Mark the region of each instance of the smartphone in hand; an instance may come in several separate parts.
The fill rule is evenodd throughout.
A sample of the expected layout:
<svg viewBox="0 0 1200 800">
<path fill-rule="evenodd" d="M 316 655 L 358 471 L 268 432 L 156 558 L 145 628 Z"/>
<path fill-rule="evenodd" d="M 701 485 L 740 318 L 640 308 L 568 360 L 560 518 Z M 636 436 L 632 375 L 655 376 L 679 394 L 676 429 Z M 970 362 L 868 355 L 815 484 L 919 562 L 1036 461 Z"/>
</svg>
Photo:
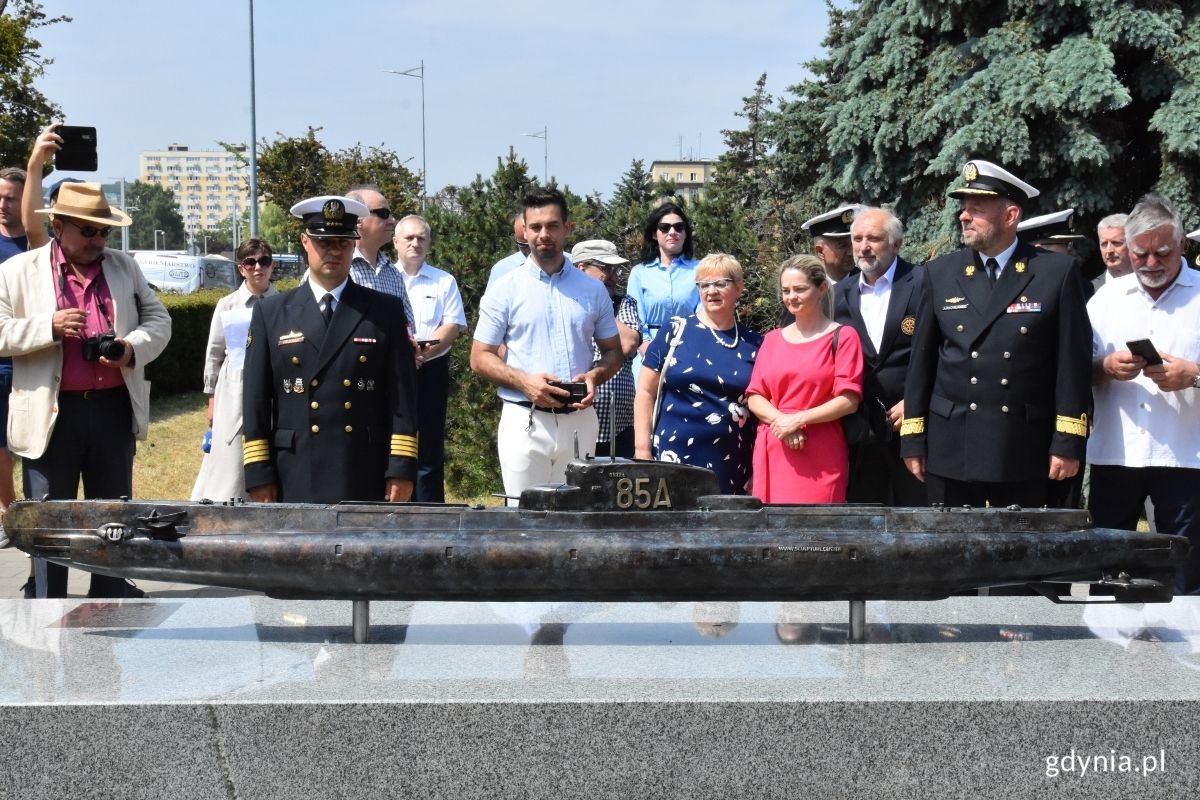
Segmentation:
<svg viewBox="0 0 1200 800">
<path fill-rule="evenodd" d="M 1134 354 L 1144 359 L 1148 366 L 1156 366 L 1164 363 L 1156 348 L 1149 339 L 1142 339 L 1127 342 L 1128 349 Z"/>
<path fill-rule="evenodd" d="M 55 170 L 63 171 L 94 171 L 98 170 L 97 151 L 97 134 L 96 127 L 59 125 L 52 130 L 62 138 L 63 142 L 54 159 Z"/>
</svg>

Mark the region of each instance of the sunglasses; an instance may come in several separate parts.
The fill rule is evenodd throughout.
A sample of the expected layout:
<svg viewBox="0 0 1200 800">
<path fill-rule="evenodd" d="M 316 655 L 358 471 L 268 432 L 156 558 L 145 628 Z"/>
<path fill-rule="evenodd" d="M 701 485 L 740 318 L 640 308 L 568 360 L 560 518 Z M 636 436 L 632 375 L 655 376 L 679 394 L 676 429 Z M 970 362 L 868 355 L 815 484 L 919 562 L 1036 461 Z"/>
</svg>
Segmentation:
<svg viewBox="0 0 1200 800">
<path fill-rule="evenodd" d="M 603 272 L 613 274 L 619 278 L 623 274 L 624 270 L 616 266 L 594 261 L 583 262 L 581 267 L 586 268 L 591 268 L 599 270 Z"/>
<path fill-rule="evenodd" d="M 264 255 L 257 258 L 249 257 L 240 262 L 240 266 L 251 270 L 256 264 L 264 269 L 272 265 L 273 259 L 270 255 Z"/>
<path fill-rule="evenodd" d="M 369 213 L 383 220 L 390 219 L 393 215 L 392 210 L 388 207 L 381 207 L 383 208 L 369 209 Z"/>
<path fill-rule="evenodd" d="M 76 227 L 85 238 L 92 238 L 98 236 L 107 237 L 110 233 L 113 227 L 98 227 L 90 225 L 82 225 L 69 218 L 62 218 L 74 227 Z"/>
<path fill-rule="evenodd" d="M 697 289 L 702 292 L 711 289 L 724 290 L 733 285 L 734 281 L 728 278 L 709 281 L 700 281 L 696 282 Z"/>
<path fill-rule="evenodd" d="M 670 223 L 660 223 L 657 226 L 658 232 L 665 234 L 673 230 L 682 233 L 686 232 L 686 223 L 682 222 Z"/>
</svg>

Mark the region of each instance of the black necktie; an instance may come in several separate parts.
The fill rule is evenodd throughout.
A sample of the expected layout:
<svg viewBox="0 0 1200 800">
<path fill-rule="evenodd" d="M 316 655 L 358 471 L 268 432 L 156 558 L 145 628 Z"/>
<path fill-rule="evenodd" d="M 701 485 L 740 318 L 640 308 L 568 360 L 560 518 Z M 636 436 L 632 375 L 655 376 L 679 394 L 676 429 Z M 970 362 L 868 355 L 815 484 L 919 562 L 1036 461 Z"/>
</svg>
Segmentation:
<svg viewBox="0 0 1200 800">
<path fill-rule="evenodd" d="M 333 316 L 333 310 L 334 298 L 332 294 L 327 293 L 322 300 L 324 306 L 322 313 L 326 326 L 328 326 Z"/>
<path fill-rule="evenodd" d="M 990 283 L 993 287 L 995 285 L 998 275 L 999 266 L 997 260 L 994 258 L 988 258 L 985 263 L 985 267 L 987 271 Z"/>
</svg>

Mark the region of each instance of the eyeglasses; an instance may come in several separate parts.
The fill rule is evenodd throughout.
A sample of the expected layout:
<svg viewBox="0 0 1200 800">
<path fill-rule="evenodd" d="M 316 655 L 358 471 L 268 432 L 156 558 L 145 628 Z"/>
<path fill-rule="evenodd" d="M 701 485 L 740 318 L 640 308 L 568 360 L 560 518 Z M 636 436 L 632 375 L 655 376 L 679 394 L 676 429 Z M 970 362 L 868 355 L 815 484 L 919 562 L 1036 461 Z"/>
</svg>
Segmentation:
<svg viewBox="0 0 1200 800">
<path fill-rule="evenodd" d="M 270 266 L 273 262 L 273 258 L 268 255 L 264 255 L 257 258 L 251 257 L 243 259 L 239 265 L 247 269 L 252 269 L 256 264 L 264 269 Z"/>
<path fill-rule="evenodd" d="M 682 222 L 670 223 L 666 223 L 660 222 L 657 226 L 658 232 L 665 234 L 673 230 L 682 233 L 686 232 L 686 223 Z"/>
<path fill-rule="evenodd" d="M 383 220 L 390 219 L 393 215 L 392 210 L 388 207 L 381 207 L 383 208 L 369 209 L 369 213 Z"/>
<path fill-rule="evenodd" d="M 583 268 L 591 268 L 620 277 L 625 272 L 622 268 L 604 263 L 595 261 L 589 261 L 579 265 Z"/>
<path fill-rule="evenodd" d="M 711 289 L 723 290 L 727 289 L 734 284 L 734 279 L 726 278 L 709 281 L 700 281 L 696 282 L 697 289 L 702 292 Z"/>
<path fill-rule="evenodd" d="M 84 238 L 91 238 L 99 236 L 106 238 L 111 233 L 112 227 L 103 227 L 101 228 L 89 225 L 81 225 L 68 217 L 63 217 L 64 220 L 78 229 Z"/>
</svg>

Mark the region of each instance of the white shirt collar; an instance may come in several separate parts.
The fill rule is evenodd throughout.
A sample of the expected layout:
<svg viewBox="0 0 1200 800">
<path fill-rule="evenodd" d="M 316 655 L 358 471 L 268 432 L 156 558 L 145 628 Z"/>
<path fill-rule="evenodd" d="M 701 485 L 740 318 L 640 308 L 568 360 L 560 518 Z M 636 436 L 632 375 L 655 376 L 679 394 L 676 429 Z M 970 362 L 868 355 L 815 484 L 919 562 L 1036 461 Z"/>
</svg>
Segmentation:
<svg viewBox="0 0 1200 800">
<path fill-rule="evenodd" d="M 323 300 L 326 294 L 332 294 L 335 299 L 335 303 L 340 303 L 341 295 L 348 282 L 348 278 L 332 290 L 327 290 L 314 281 L 310 275 L 308 282 L 309 287 L 312 292 L 318 304 Z"/>
<path fill-rule="evenodd" d="M 877 278 L 875 286 L 878 286 L 881 281 L 886 281 L 883 287 L 890 287 L 894 281 L 895 274 L 898 264 L 898 256 L 895 256 L 891 264 L 884 274 Z M 859 272 L 859 283 L 861 291 L 870 292 L 876 291 L 876 288 L 865 281 L 865 273 Z"/>
</svg>

